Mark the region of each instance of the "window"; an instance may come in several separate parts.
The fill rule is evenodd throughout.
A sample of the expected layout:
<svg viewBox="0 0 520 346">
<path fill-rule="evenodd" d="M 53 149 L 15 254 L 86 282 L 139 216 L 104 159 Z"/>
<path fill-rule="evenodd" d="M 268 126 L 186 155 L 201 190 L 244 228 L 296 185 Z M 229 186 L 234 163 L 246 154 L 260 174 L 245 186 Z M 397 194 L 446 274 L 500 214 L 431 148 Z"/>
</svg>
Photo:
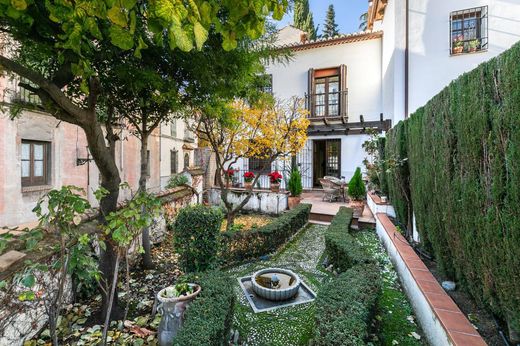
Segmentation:
<svg viewBox="0 0 520 346">
<path fill-rule="evenodd" d="M 189 167 L 190 163 L 190 158 L 188 153 L 185 153 L 184 156 L 184 169 L 187 169 Z"/>
<path fill-rule="evenodd" d="M 482 50 L 486 50 L 488 46 L 488 6 L 474 8 L 452 12 L 450 15 L 450 31 L 451 55 L 455 55 L 465 53 L 470 53 Z"/>
<path fill-rule="evenodd" d="M 271 168 L 270 163 L 270 159 L 256 158 L 249 158 L 249 171 L 257 173 L 266 173 L 270 172 Z"/>
<path fill-rule="evenodd" d="M 307 105 L 311 118 L 340 117 L 346 117 L 347 113 L 347 69 L 345 65 L 341 65 L 338 67 L 328 68 L 316 70 L 312 69 L 309 70 L 309 79 L 307 99 Z"/>
<path fill-rule="evenodd" d="M 315 81 L 315 116 L 320 117 L 326 116 L 330 116 L 334 117 L 339 115 L 339 75 L 329 77 L 317 78 Z"/>
<path fill-rule="evenodd" d="M 173 174 L 177 173 L 178 161 L 178 151 L 176 150 L 171 150 L 170 153 L 170 168 L 171 174 Z"/>
<path fill-rule="evenodd" d="M 47 142 L 31 141 L 22 140 L 21 153 L 21 168 L 22 186 L 30 186 L 45 185 L 49 183 L 48 179 L 49 177 L 50 162 L 49 158 L 50 154 L 50 143 Z"/>
<path fill-rule="evenodd" d="M 176 119 L 173 119 L 171 123 L 170 124 L 170 134 L 172 137 L 176 137 L 177 135 L 177 124 Z"/>
</svg>

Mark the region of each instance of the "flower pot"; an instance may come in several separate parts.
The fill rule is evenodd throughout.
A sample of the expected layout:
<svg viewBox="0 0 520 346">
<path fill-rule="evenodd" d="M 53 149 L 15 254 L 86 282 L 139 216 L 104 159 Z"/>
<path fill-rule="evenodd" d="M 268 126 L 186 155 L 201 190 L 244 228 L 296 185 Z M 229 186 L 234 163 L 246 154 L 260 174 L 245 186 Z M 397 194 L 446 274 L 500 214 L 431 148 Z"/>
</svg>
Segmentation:
<svg viewBox="0 0 520 346">
<path fill-rule="evenodd" d="M 457 47 L 453 47 L 452 50 L 453 54 L 459 54 L 463 53 L 464 48 L 463 46 L 459 46 Z"/>
<path fill-rule="evenodd" d="M 189 285 L 194 288 L 194 292 L 188 295 L 172 298 L 163 297 L 162 295 L 166 288 L 158 292 L 157 297 L 159 303 L 158 310 L 162 316 L 158 329 L 158 341 L 160 346 L 172 345 L 174 339 L 178 332 L 182 327 L 184 313 L 189 303 L 194 300 L 196 296 L 200 293 L 201 289 L 199 285 L 190 283 Z"/>
<path fill-rule="evenodd" d="M 291 196 L 289 197 L 288 198 L 288 207 L 289 209 L 293 209 L 295 207 L 299 204 L 300 204 L 301 198 L 300 196 L 294 196 L 296 197 Z"/>
<path fill-rule="evenodd" d="M 469 52 L 471 52 L 472 53 L 477 51 L 477 48 L 475 47 L 471 47 L 470 49 L 469 47 Z"/>
<path fill-rule="evenodd" d="M 251 182 L 244 182 L 244 188 L 248 190 L 252 190 L 253 188 L 253 183 Z"/>
<path fill-rule="evenodd" d="M 279 192 L 280 190 L 280 183 L 271 183 L 270 186 L 270 190 L 273 192 Z"/>
</svg>

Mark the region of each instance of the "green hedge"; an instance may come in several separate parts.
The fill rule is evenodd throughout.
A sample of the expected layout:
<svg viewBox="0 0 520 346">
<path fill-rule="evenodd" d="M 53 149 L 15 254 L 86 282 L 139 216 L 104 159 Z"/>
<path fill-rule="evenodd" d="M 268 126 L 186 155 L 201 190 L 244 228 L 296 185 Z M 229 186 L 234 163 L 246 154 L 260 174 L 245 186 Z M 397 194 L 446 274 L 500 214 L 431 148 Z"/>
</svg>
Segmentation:
<svg viewBox="0 0 520 346">
<path fill-rule="evenodd" d="M 405 121 L 390 131 L 386 147 L 387 151 L 396 152 L 406 151 L 409 166 L 411 199 L 421 239 L 434 254 L 439 266 L 446 274 L 465 286 L 475 299 L 488 307 L 507 322 L 513 330 L 520 331 L 520 219 L 519 207 L 520 203 L 520 44 L 516 44 L 508 51 L 458 78 Z M 397 206 L 407 203 L 395 189 L 390 195 L 392 202 Z M 400 184 L 394 176 L 393 186 Z"/>
<path fill-rule="evenodd" d="M 194 278 L 193 281 L 201 285 L 202 289 L 200 294 L 190 305 L 185 314 L 185 318 L 183 327 L 175 339 L 173 345 L 184 346 L 217 345 L 228 345 L 235 303 L 234 285 L 236 281 L 219 271 L 201 274 L 200 278 Z"/>
<path fill-rule="evenodd" d="M 284 244 L 308 222 L 311 206 L 308 204 L 300 204 L 292 210 L 286 212 L 265 226 L 244 232 L 229 232 L 223 233 L 223 241 L 221 257 L 225 263 L 232 263 L 255 258 L 272 253 L 282 245 Z"/>
<path fill-rule="evenodd" d="M 335 270 L 339 272 L 342 272 L 358 264 L 367 263 L 373 261 L 373 260 L 359 245 L 354 238 L 349 232 L 353 214 L 353 210 L 345 207 L 340 207 L 339 211 L 333 219 L 325 234 L 326 252 L 330 262 Z"/>
<path fill-rule="evenodd" d="M 188 206 L 180 210 L 175 220 L 173 231 L 174 239 L 174 246 L 176 251 L 180 256 L 179 262 L 183 270 L 187 272 L 205 271 L 214 268 L 217 263 L 217 258 L 219 246 L 219 242 L 220 230 L 223 219 L 223 214 L 219 208 L 209 207 L 202 205 L 197 205 L 193 206 Z"/>
<path fill-rule="evenodd" d="M 369 333 L 372 315 L 380 293 L 381 285 L 380 271 L 376 262 L 361 246 L 350 232 L 350 227 L 353 214 L 353 210 L 342 206 L 329 226 L 325 234 L 326 252 L 333 267 L 340 275 L 332 280 L 321 288 L 316 301 L 316 330 L 315 345 L 364 345 Z"/>
</svg>

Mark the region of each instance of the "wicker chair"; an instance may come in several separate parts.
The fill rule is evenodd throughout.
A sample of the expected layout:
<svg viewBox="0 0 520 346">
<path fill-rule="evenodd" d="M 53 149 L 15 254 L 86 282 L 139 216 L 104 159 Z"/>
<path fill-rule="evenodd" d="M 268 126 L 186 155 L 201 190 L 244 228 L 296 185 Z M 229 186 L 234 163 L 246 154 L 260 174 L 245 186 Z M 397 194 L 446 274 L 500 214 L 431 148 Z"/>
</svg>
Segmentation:
<svg viewBox="0 0 520 346">
<path fill-rule="evenodd" d="M 331 202 L 340 198 L 341 196 L 341 188 L 337 185 L 329 180 L 324 178 L 320 178 L 319 181 L 322 186 L 324 194 L 322 199 L 323 201 L 327 200 Z"/>
<path fill-rule="evenodd" d="M 346 196 L 346 185 L 339 178 L 332 176 L 325 176 L 322 178 L 328 180 L 331 184 L 332 187 L 340 190 L 339 195 L 340 193 L 339 198 L 341 198 L 345 203 L 348 200 Z"/>
</svg>

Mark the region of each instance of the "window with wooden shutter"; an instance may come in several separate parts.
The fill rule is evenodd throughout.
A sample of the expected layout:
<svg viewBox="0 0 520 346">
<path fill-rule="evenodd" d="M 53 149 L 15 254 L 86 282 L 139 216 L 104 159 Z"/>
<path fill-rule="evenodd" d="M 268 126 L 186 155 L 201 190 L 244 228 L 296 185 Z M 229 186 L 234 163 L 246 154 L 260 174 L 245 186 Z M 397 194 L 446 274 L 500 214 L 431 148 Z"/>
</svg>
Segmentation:
<svg viewBox="0 0 520 346">
<path fill-rule="evenodd" d="M 45 185 L 49 184 L 50 156 L 50 143 L 46 142 L 22 140 L 21 151 L 21 172 L 22 186 L 32 186 Z"/>
<path fill-rule="evenodd" d="M 171 150 L 170 153 L 170 168 L 171 174 L 174 174 L 178 172 L 178 151 L 176 150 Z"/>
<path fill-rule="evenodd" d="M 340 65 L 342 66 L 317 70 L 313 69 L 309 69 L 309 89 L 307 97 L 307 104 L 311 119 L 312 118 L 339 117 L 346 117 L 347 111 L 347 86 L 346 65 Z"/>
</svg>

